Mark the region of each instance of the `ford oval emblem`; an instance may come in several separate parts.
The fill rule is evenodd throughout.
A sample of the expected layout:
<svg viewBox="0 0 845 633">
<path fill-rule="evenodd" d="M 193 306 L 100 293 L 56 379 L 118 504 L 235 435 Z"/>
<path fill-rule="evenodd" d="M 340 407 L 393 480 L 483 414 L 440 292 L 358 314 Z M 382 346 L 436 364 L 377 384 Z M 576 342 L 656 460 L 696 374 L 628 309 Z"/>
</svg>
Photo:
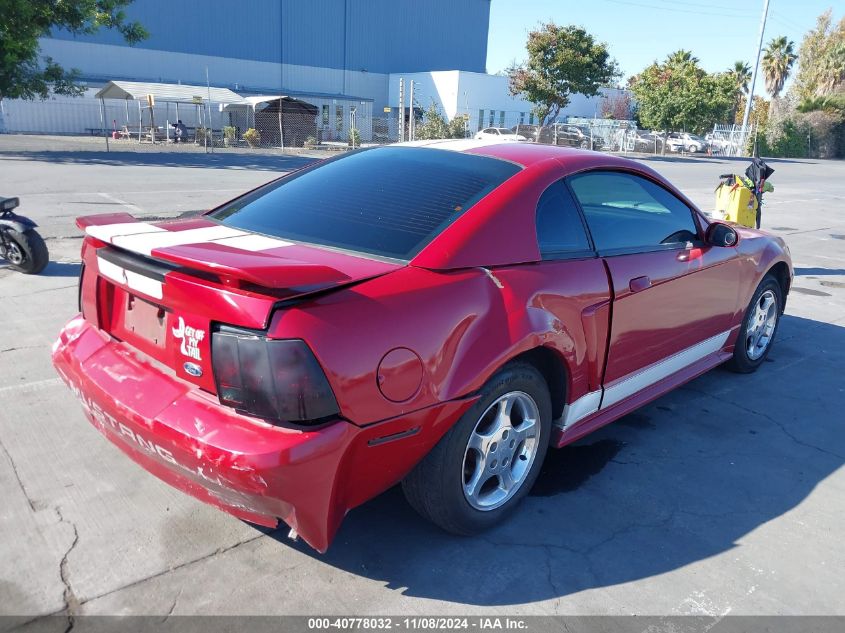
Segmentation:
<svg viewBox="0 0 845 633">
<path fill-rule="evenodd" d="M 192 376 L 197 377 L 202 377 L 203 372 L 201 367 L 195 363 L 191 362 L 185 362 L 183 366 L 186 373 Z"/>
</svg>

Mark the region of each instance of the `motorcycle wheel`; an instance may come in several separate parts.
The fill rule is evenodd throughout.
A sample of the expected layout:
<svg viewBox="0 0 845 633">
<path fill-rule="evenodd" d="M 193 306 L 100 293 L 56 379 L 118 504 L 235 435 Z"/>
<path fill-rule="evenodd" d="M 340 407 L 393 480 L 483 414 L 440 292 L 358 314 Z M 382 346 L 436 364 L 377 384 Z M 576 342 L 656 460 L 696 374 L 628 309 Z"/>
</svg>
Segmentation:
<svg viewBox="0 0 845 633">
<path fill-rule="evenodd" d="M 32 230 L 21 232 L 9 229 L 6 233 L 6 239 L 8 243 L 6 258 L 9 262 L 11 269 L 27 274 L 38 274 L 45 268 L 49 261 L 49 255 L 47 247 L 44 241 L 38 233 Z"/>
</svg>

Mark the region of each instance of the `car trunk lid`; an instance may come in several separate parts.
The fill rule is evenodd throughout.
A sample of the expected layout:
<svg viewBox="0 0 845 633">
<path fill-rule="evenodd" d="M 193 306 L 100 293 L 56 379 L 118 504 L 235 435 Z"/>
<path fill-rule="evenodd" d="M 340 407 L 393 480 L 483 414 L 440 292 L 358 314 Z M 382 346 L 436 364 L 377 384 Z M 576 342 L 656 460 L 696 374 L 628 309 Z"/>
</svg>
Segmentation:
<svg viewBox="0 0 845 633">
<path fill-rule="evenodd" d="M 78 219 L 78 224 L 87 234 L 84 252 L 85 276 L 82 288 L 83 304 L 96 306 L 85 317 L 150 360 L 165 365 L 182 378 L 215 392 L 210 355 L 211 331 L 218 323 L 257 330 L 266 328 L 271 313 L 280 302 L 343 287 L 397 270 L 402 264 L 269 237 L 226 227 L 203 218 L 154 223 L 131 221 L 126 217 L 111 215 L 102 219 L 108 223 L 100 224 L 97 215 Z"/>
</svg>

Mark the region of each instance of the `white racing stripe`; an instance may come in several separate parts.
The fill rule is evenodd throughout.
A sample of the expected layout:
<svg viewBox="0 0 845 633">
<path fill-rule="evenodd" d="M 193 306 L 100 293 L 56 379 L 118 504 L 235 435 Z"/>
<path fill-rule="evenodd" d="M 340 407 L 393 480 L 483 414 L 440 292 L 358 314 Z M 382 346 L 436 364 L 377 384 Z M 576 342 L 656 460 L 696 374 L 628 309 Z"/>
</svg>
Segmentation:
<svg viewBox="0 0 845 633">
<path fill-rule="evenodd" d="M 153 250 L 183 245 L 203 243 L 221 239 L 248 235 L 241 231 L 222 226 L 213 226 L 181 231 L 168 231 L 115 236 L 110 243 L 123 248 L 138 253 L 150 256 Z"/>
<path fill-rule="evenodd" d="M 604 410 L 674 374 L 722 349 L 730 334 L 729 330 L 687 348 L 675 354 L 620 379 L 604 389 L 604 398 L 601 390 L 588 393 L 573 402 L 565 405 L 562 417 L 556 422 L 564 431 L 575 423 L 591 415 L 600 409 Z"/>
<path fill-rule="evenodd" d="M 267 236 L 254 234 L 220 225 L 215 225 L 179 231 L 173 231 L 143 222 L 90 226 L 86 228 L 86 233 L 97 239 L 139 254 L 150 256 L 153 250 L 186 245 L 214 243 L 249 252 L 257 252 L 292 246 L 292 242 Z"/>
<path fill-rule="evenodd" d="M 247 234 L 245 235 L 215 240 L 214 243 L 223 245 L 238 249 L 255 252 L 294 245 L 292 242 L 260 235 Z"/>
<path fill-rule="evenodd" d="M 127 283 L 125 272 L 123 268 L 112 263 L 98 256 L 98 268 L 100 273 L 104 276 L 114 281 L 121 283 Z"/>
<path fill-rule="evenodd" d="M 127 286 L 134 291 L 140 292 L 152 298 L 159 299 L 163 299 L 163 284 L 159 281 L 132 271 L 127 270 L 98 256 L 97 260 L 99 272 L 105 277 Z"/>
<path fill-rule="evenodd" d="M 565 405 L 562 417 L 559 424 L 565 429 L 580 420 L 598 411 L 601 402 L 602 394 L 602 389 L 595 391 L 589 392 L 570 404 Z"/>
<path fill-rule="evenodd" d="M 86 233 L 91 236 L 105 242 L 110 242 L 117 236 L 123 236 L 142 233 L 156 233 L 167 232 L 166 229 L 142 222 L 130 222 L 126 223 L 119 223 L 104 225 L 95 225 L 86 227 Z"/>
<path fill-rule="evenodd" d="M 614 384 L 605 388 L 605 393 L 601 408 L 607 408 L 677 372 L 722 349 L 730 334 L 730 330 L 705 340 L 619 380 Z"/>
</svg>

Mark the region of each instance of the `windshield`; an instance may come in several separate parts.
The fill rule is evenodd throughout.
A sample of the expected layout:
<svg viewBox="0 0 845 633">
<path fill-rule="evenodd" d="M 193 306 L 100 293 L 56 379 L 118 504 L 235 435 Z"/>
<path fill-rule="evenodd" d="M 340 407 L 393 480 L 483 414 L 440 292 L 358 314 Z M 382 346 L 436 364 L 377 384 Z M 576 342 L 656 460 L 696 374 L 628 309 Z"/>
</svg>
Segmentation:
<svg viewBox="0 0 845 633">
<path fill-rule="evenodd" d="M 438 149 L 405 147 L 383 147 L 353 152 L 281 178 L 214 211 L 210 216 L 228 226 L 258 233 L 381 256 L 407 260 L 415 255 L 447 226 L 488 193 L 520 170 L 519 166 L 499 159 Z"/>
</svg>

